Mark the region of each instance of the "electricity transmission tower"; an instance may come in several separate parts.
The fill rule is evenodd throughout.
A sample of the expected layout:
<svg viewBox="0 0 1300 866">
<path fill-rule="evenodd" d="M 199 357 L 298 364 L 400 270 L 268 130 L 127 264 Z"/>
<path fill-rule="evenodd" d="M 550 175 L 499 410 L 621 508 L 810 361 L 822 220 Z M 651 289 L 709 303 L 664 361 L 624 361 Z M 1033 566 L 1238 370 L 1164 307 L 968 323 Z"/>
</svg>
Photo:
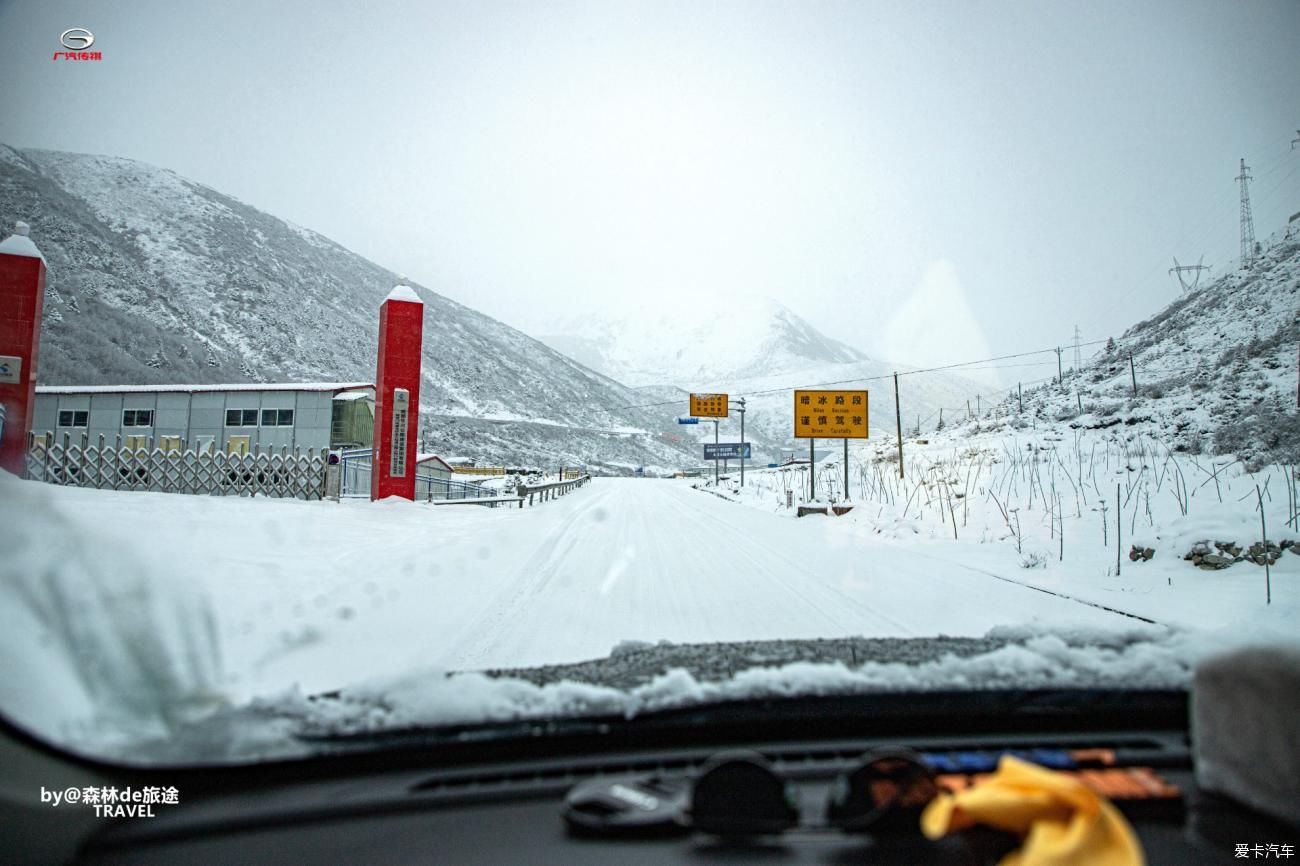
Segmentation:
<svg viewBox="0 0 1300 866">
<path fill-rule="evenodd" d="M 1076 375 L 1081 368 L 1081 364 L 1080 330 L 1076 323 L 1074 330 L 1073 355 L 1073 365 Z"/>
<path fill-rule="evenodd" d="M 1243 157 L 1240 162 L 1240 174 L 1236 179 L 1240 184 L 1240 227 L 1241 263 L 1243 267 L 1249 264 L 1253 257 L 1255 244 L 1255 237 L 1248 190 L 1248 182 L 1252 179 Z"/>
<path fill-rule="evenodd" d="M 1202 271 L 1207 271 L 1211 267 L 1203 265 L 1203 254 L 1196 265 L 1181 265 L 1174 256 L 1174 267 L 1169 270 L 1168 274 L 1176 274 L 1184 292 L 1191 292 L 1197 288 Z M 1193 277 L 1190 283 L 1184 278 L 1184 273 L 1192 273 Z"/>
</svg>

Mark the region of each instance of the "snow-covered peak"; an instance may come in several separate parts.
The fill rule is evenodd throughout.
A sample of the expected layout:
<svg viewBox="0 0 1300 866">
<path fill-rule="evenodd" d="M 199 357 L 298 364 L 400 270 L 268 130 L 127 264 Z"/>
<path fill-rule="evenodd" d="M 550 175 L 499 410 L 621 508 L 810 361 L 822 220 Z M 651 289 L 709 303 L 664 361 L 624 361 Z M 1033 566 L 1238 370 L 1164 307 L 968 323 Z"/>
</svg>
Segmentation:
<svg viewBox="0 0 1300 866">
<path fill-rule="evenodd" d="M 826 363 L 846 363 L 867 360 L 866 355 L 821 333 L 787 307 L 769 297 L 738 300 L 702 298 L 685 307 L 648 302 L 615 311 L 596 311 L 554 322 L 541 337 L 542 341 L 616 380 L 632 386 L 669 385 L 690 389 L 707 382 L 764 376 Z"/>
</svg>

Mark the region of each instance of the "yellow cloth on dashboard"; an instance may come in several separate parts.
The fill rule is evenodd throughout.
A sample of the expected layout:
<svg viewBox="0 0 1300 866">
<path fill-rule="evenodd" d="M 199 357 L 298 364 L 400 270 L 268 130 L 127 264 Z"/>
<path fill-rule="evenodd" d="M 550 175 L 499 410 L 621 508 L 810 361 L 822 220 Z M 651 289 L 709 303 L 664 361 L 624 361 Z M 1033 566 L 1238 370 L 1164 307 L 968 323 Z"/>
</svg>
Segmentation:
<svg viewBox="0 0 1300 866">
<path fill-rule="evenodd" d="M 978 823 L 1022 836 L 1022 847 L 1006 855 L 998 866 L 1141 866 L 1145 862 L 1142 850 L 1127 820 L 1108 800 L 1092 791 L 1077 779 L 1009 756 L 1003 756 L 995 773 L 970 788 L 954 794 L 941 793 L 926 808 L 921 819 L 922 830 L 931 840 Z"/>
</svg>

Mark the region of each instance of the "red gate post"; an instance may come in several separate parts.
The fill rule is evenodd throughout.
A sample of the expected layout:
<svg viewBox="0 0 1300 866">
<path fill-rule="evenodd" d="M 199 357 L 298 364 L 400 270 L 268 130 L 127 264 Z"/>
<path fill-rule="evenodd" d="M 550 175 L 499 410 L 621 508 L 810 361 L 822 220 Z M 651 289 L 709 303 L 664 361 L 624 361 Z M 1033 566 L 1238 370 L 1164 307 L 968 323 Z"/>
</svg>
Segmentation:
<svg viewBox="0 0 1300 866">
<path fill-rule="evenodd" d="M 46 277 L 46 265 L 42 254 L 28 236 L 29 228 L 26 223 L 16 222 L 13 235 L 0 242 L 0 407 L 4 408 L 0 416 L 0 467 L 21 477 L 26 474 L 26 454 L 34 409 L 40 332 Z"/>
<path fill-rule="evenodd" d="M 411 431 L 418 429 L 419 399 L 422 351 L 423 303 L 415 292 L 402 279 L 381 304 L 380 311 L 371 484 L 371 501 L 393 496 L 415 500 L 416 438 Z"/>
</svg>

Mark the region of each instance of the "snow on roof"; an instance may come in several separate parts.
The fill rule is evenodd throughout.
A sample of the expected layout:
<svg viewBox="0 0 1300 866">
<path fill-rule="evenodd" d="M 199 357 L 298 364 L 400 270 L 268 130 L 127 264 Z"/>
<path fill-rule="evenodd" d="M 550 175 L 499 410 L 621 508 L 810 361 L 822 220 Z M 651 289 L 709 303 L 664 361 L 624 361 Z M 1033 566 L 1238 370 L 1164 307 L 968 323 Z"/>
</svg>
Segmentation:
<svg viewBox="0 0 1300 866">
<path fill-rule="evenodd" d="M 417 455 L 416 465 L 435 461 L 443 466 L 447 471 L 453 471 L 453 467 L 440 457 L 435 454 L 429 453 Z"/>
<path fill-rule="evenodd" d="M 335 395 L 335 400 L 351 401 L 361 399 L 374 399 L 374 395 L 371 391 L 363 390 L 357 390 L 353 391 L 346 391 Z"/>
<path fill-rule="evenodd" d="M 350 391 L 358 389 L 374 389 L 373 383 L 260 383 L 128 385 L 64 386 L 36 386 L 36 393 L 70 395 L 104 393 L 153 393 L 243 391 Z"/>
<path fill-rule="evenodd" d="M 29 227 L 26 223 L 20 221 L 15 223 L 14 233 L 0 243 L 0 253 L 28 257 L 39 258 L 44 261 L 44 257 L 33 241 L 28 237 Z"/>
<path fill-rule="evenodd" d="M 418 303 L 422 304 L 422 301 L 412 288 L 403 284 L 393 288 L 387 296 L 385 300 L 395 300 Z"/>
</svg>

